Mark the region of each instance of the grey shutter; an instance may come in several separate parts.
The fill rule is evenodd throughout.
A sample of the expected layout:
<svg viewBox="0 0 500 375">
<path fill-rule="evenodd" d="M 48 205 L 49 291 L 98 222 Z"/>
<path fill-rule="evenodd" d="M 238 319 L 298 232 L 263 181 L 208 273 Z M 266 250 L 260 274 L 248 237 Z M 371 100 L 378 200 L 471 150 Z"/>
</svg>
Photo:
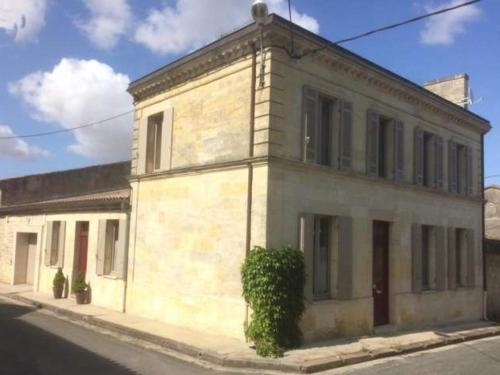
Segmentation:
<svg viewBox="0 0 500 375">
<path fill-rule="evenodd" d="M 106 232 L 106 228 L 107 220 L 99 220 L 98 225 L 97 251 L 96 254 L 96 275 L 104 275 L 105 254 Z"/>
<path fill-rule="evenodd" d="M 60 221 L 59 231 L 58 236 L 59 236 L 58 243 L 58 248 L 57 267 L 63 267 L 64 263 L 64 258 L 65 242 L 65 234 L 66 222 L 64 221 Z"/>
<path fill-rule="evenodd" d="M 399 182 L 404 181 L 405 173 L 405 160 L 404 137 L 404 123 L 401 121 L 396 121 L 395 126 L 395 142 L 394 149 L 395 153 L 394 157 L 395 169 L 395 180 Z"/>
<path fill-rule="evenodd" d="M 471 196 L 473 193 L 473 152 L 471 147 L 467 147 L 467 164 L 466 169 L 467 195 Z"/>
<path fill-rule="evenodd" d="M 457 156 L 457 144 L 453 141 L 449 139 L 448 146 L 448 180 L 449 191 L 453 193 L 458 193 L 458 186 L 457 163 L 458 163 Z"/>
<path fill-rule="evenodd" d="M 318 123 L 319 121 L 319 96 L 317 91 L 307 86 L 304 86 L 303 91 L 303 107 L 302 150 L 302 160 L 306 162 L 316 162 L 318 157 L 317 152 Z"/>
<path fill-rule="evenodd" d="M 116 262 L 116 267 L 117 277 L 124 280 L 126 279 L 127 272 L 128 246 L 128 220 L 126 219 L 119 220 L 118 237 L 118 242 L 115 256 Z"/>
<path fill-rule="evenodd" d="M 456 256 L 456 233 L 455 228 L 450 227 L 448 230 L 447 240 L 448 242 L 448 273 L 447 271 L 448 279 L 448 289 L 453 290 L 457 289 L 456 276 L 457 278 L 456 271 L 456 261 L 457 263 Z"/>
<path fill-rule="evenodd" d="M 413 224 L 412 227 L 412 289 L 414 293 L 420 293 L 422 290 L 422 226 L 419 224 Z"/>
<path fill-rule="evenodd" d="M 423 176 L 424 170 L 424 134 L 423 130 L 418 127 L 416 127 L 414 131 L 414 183 L 419 186 L 423 186 L 424 180 Z"/>
<path fill-rule="evenodd" d="M 466 231 L 467 237 L 467 274 L 466 278 L 468 287 L 475 287 L 475 247 L 474 230 L 471 229 Z"/>
<path fill-rule="evenodd" d="M 435 159 L 436 161 L 436 187 L 439 189 L 443 189 L 444 183 L 443 185 L 444 173 L 444 155 L 443 138 L 438 136 L 436 136 L 436 151 L 435 149 L 436 155 Z"/>
<path fill-rule="evenodd" d="M 446 258 L 445 235 L 445 228 L 440 226 L 435 228 L 436 238 L 436 265 L 435 269 L 436 279 L 436 290 L 440 291 L 444 291 L 446 288 Z"/>
<path fill-rule="evenodd" d="M 344 100 L 340 100 L 339 107 L 340 105 L 340 134 L 339 143 L 340 147 L 339 154 L 339 168 L 343 170 L 347 170 L 351 169 L 352 151 L 352 133 L 353 111 L 353 104 Z"/>
<path fill-rule="evenodd" d="M 314 215 L 310 214 L 303 214 L 300 218 L 300 226 L 299 245 L 299 249 L 303 252 L 304 256 L 306 273 L 306 282 L 304 294 L 307 301 L 312 301 L 313 297 L 313 266 L 314 236 Z"/>
<path fill-rule="evenodd" d="M 379 159 L 378 161 L 379 154 L 378 150 L 379 146 L 379 114 L 373 110 L 369 109 L 367 112 L 367 124 L 366 137 L 367 141 L 366 146 L 366 169 L 367 175 L 372 176 L 378 176 L 378 169 Z"/>
<path fill-rule="evenodd" d="M 53 239 L 52 237 L 53 235 L 53 221 L 47 221 L 46 226 L 46 244 L 44 258 L 44 262 L 45 266 L 50 266 L 51 260 L 51 251 Z"/>
<path fill-rule="evenodd" d="M 352 299 L 353 285 L 352 281 L 353 277 L 353 269 L 352 228 L 352 217 L 338 217 L 338 229 L 339 240 L 338 271 L 338 278 L 337 297 L 340 299 Z"/>
<path fill-rule="evenodd" d="M 173 121 L 174 112 L 172 106 L 164 111 L 163 122 L 162 126 L 161 153 L 161 170 L 170 170 L 171 168 L 172 147 Z"/>
</svg>

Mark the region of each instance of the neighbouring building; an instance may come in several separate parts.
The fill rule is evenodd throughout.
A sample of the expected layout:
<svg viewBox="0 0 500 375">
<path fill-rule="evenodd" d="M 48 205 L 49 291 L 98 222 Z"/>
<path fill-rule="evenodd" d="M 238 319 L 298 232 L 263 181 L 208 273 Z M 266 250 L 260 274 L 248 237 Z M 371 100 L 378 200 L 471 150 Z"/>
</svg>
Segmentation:
<svg viewBox="0 0 500 375">
<path fill-rule="evenodd" d="M 59 266 L 68 278 L 68 294 L 71 295 L 71 280 L 79 273 L 84 273 L 92 291 L 91 296 L 93 304 L 121 311 L 124 309 L 127 262 L 129 220 L 129 200 L 130 190 L 127 178 L 130 173 L 130 161 L 64 171 L 0 180 L 0 282 L 11 284 L 31 284 L 36 292 L 52 293 L 52 280 Z"/>
<path fill-rule="evenodd" d="M 487 300 L 487 315 L 489 319 L 500 321 L 500 186 L 496 185 L 492 185 L 485 188 L 485 225 L 486 229 L 485 248 L 485 266 L 487 290 L 488 299 Z"/>
<path fill-rule="evenodd" d="M 243 326 L 250 313 L 241 295 L 240 266 L 254 245 L 273 247 L 290 244 L 304 251 L 308 277 L 306 289 L 307 309 L 301 326 L 307 339 L 366 334 L 385 324 L 400 329 L 483 318 L 482 244 L 483 138 L 490 128 L 488 121 L 467 110 L 461 94 L 467 95 L 468 76 L 462 75 L 428 83 L 425 88 L 272 14 L 262 30 L 253 23 L 131 83 L 128 91 L 134 96 L 135 110 L 131 174 L 131 211 L 126 312 L 202 331 L 243 338 Z M 261 30 L 265 54 L 259 53 Z"/>
</svg>

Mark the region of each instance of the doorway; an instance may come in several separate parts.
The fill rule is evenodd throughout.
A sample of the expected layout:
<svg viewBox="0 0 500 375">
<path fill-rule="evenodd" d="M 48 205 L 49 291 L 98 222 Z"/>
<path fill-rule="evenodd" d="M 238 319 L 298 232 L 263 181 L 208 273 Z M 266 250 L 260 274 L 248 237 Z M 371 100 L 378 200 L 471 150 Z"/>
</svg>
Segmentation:
<svg viewBox="0 0 500 375">
<path fill-rule="evenodd" d="M 373 263 L 372 278 L 374 326 L 389 325 L 389 247 L 390 225 L 388 222 L 378 221 L 373 221 Z"/>
<path fill-rule="evenodd" d="M 14 284 L 24 284 L 33 285 L 35 269 L 35 263 L 37 244 L 37 233 L 18 233 L 16 241 L 15 261 L 14 278 Z"/>
<path fill-rule="evenodd" d="M 81 274 L 85 275 L 87 268 L 88 242 L 89 222 L 80 221 L 76 223 L 75 244 L 75 253 L 73 271 L 73 275 Z"/>
</svg>

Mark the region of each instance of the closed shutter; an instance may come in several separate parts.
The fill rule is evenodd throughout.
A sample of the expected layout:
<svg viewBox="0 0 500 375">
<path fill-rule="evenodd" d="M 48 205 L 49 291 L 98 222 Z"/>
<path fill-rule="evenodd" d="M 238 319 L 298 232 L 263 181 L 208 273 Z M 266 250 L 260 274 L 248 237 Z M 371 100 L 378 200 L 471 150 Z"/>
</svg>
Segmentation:
<svg viewBox="0 0 500 375">
<path fill-rule="evenodd" d="M 317 91 L 307 86 L 304 86 L 303 91 L 303 107 L 302 152 L 302 159 L 306 162 L 316 162 L 318 157 L 317 152 L 317 145 L 318 141 L 317 136 L 318 132 L 319 112 L 319 97 Z"/>
<path fill-rule="evenodd" d="M 475 244 L 474 234 L 474 230 L 471 229 L 466 231 L 467 237 L 467 272 L 466 279 L 468 287 L 475 287 L 475 255 L 476 253 L 474 244 Z"/>
<path fill-rule="evenodd" d="M 353 255 L 352 240 L 353 242 L 352 233 L 352 217 L 338 217 L 339 252 L 338 250 L 338 278 L 337 297 L 340 299 L 352 299 L 353 285 L 352 281 L 353 277 Z"/>
<path fill-rule="evenodd" d="M 439 189 L 443 189 L 444 183 L 443 184 L 444 174 L 444 155 L 443 138 L 438 136 L 436 136 L 436 159 L 435 157 L 436 163 L 436 187 Z"/>
<path fill-rule="evenodd" d="M 447 271 L 448 277 L 448 290 L 454 290 L 457 288 L 456 277 L 457 279 L 456 270 L 456 261 L 457 263 L 456 256 L 456 232 L 455 228 L 450 227 L 448 230 L 447 240 L 448 242 L 448 273 Z"/>
<path fill-rule="evenodd" d="M 466 178 L 467 186 L 467 195 L 471 196 L 473 193 L 473 180 L 474 182 L 473 173 L 473 152 L 471 147 L 467 147 L 467 163 L 466 170 L 467 180 Z"/>
<path fill-rule="evenodd" d="M 53 239 L 53 221 L 48 221 L 46 225 L 46 244 L 44 256 L 44 262 L 45 266 L 50 266 L 51 262 L 51 251 Z"/>
<path fill-rule="evenodd" d="M 352 151 L 352 133 L 353 111 L 353 104 L 344 100 L 340 100 L 340 141 L 339 164 L 339 168 L 343 170 L 347 170 L 351 169 Z"/>
<path fill-rule="evenodd" d="M 307 301 L 312 301 L 313 297 L 313 269 L 314 235 L 314 215 L 310 214 L 303 214 L 300 218 L 299 249 L 303 252 L 304 256 L 306 273 L 306 279 L 305 290 L 304 294 Z"/>
<path fill-rule="evenodd" d="M 106 232 L 106 228 L 107 220 L 99 220 L 98 225 L 97 251 L 96 254 L 96 275 L 104 275 L 105 254 Z"/>
<path fill-rule="evenodd" d="M 445 227 L 435 227 L 436 239 L 436 265 L 435 269 L 436 279 L 436 290 L 440 291 L 444 291 L 446 288 L 446 258 L 445 235 Z"/>
<path fill-rule="evenodd" d="M 379 152 L 378 154 L 379 142 L 379 114 L 373 110 L 369 109 L 367 112 L 367 128 L 366 135 L 367 139 L 366 154 L 366 167 L 367 175 L 372 176 L 378 176 Z"/>
<path fill-rule="evenodd" d="M 414 293 L 420 293 L 422 290 L 422 226 L 419 224 L 413 224 L 412 227 L 412 289 Z"/>
<path fill-rule="evenodd" d="M 119 220 L 118 235 L 118 241 L 115 256 L 117 277 L 124 280 L 126 279 L 127 272 L 128 246 L 128 220 L 126 219 Z"/>
<path fill-rule="evenodd" d="M 172 106 L 164 111 L 163 118 L 162 132 L 161 145 L 161 170 L 171 170 L 172 145 L 173 123 L 173 116 L 174 114 Z"/>
<path fill-rule="evenodd" d="M 423 130 L 418 127 L 416 127 L 414 131 L 414 183 L 419 186 L 423 186 L 424 178 L 423 174 L 424 172 L 424 134 Z"/>
<path fill-rule="evenodd" d="M 57 267 L 61 267 L 62 268 L 64 264 L 64 260 L 65 240 L 65 231 L 66 223 L 65 221 L 61 221 L 60 223 L 58 237 L 59 235 L 58 244 L 58 248 Z"/>
<path fill-rule="evenodd" d="M 449 139 L 448 146 L 448 180 L 449 192 L 456 193 L 458 192 L 458 176 L 457 171 L 458 167 L 457 152 L 457 144 L 453 141 Z"/>
<path fill-rule="evenodd" d="M 401 121 L 396 121 L 395 126 L 395 154 L 394 158 L 395 162 L 395 180 L 399 182 L 404 181 L 405 175 L 405 160 L 404 137 L 404 123 Z"/>
</svg>

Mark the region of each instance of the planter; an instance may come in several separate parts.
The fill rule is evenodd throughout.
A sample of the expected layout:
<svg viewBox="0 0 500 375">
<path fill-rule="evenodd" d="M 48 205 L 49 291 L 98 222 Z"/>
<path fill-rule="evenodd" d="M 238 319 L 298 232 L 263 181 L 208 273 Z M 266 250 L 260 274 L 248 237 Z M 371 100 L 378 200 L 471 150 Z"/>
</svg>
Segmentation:
<svg viewBox="0 0 500 375">
<path fill-rule="evenodd" d="M 53 287 L 53 295 L 55 299 L 61 299 L 63 294 L 64 286 L 59 286 L 57 287 Z"/>
<path fill-rule="evenodd" d="M 75 292 L 75 296 L 77 304 L 85 304 L 87 299 L 87 295 L 86 291 L 77 291 L 79 292 Z"/>
</svg>

